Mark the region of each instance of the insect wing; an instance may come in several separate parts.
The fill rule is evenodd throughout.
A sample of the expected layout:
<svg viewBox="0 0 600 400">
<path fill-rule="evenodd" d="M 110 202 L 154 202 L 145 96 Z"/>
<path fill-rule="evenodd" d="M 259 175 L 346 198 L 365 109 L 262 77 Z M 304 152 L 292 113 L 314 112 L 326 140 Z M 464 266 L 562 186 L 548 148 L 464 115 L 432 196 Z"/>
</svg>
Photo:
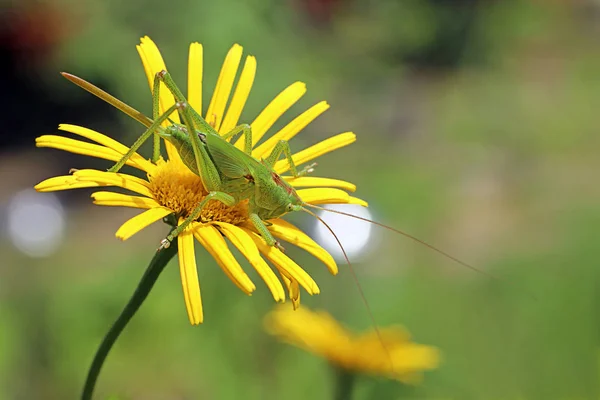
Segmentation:
<svg viewBox="0 0 600 400">
<path fill-rule="evenodd" d="M 246 154 L 218 136 L 219 135 L 207 134 L 206 137 L 206 143 L 210 154 L 219 171 L 226 176 L 230 178 L 239 178 L 250 174 L 255 164 L 259 164 L 252 157 Z"/>
</svg>

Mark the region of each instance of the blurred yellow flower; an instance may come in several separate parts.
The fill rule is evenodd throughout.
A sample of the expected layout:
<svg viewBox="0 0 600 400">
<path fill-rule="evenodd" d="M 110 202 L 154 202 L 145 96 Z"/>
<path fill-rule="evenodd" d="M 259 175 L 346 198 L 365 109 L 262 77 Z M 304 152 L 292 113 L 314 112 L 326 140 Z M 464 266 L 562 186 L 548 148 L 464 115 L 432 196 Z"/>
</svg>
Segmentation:
<svg viewBox="0 0 600 400">
<path fill-rule="evenodd" d="M 303 349 L 325 358 L 332 364 L 348 371 L 389 377 L 405 383 L 415 383 L 421 380 L 423 371 L 438 368 L 440 356 L 437 348 L 411 342 L 409 333 L 401 327 L 397 326 L 379 329 L 380 336 L 373 330 L 358 336 L 343 327 L 328 313 L 321 311 L 311 311 L 304 307 L 295 311 L 279 307 L 265 317 L 265 328 L 268 333 L 277 337 L 282 341 Z"/>
<path fill-rule="evenodd" d="M 267 285 L 276 302 L 286 301 L 282 284 L 264 258 L 272 263 L 286 286 L 295 308 L 300 302 L 300 285 L 311 295 L 319 293 L 319 288 L 310 275 L 277 248 L 268 246 L 247 219 L 247 208 L 244 202 L 229 208 L 218 201 L 211 201 L 200 217 L 178 236 L 179 262 L 185 303 L 191 325 L 203 323 L 203 313 L 194 250 L 194 237 L 209 252 L 232 281 L 247 295 L 255 291 L 255 285 L 241 267 L 229 249 L 225 237 L 246 257 Z M 141 179 L 132 175 L 87 169 L 75 170 L 72 174 L 50 178 L 35 186 L 36 190 L 43 192 L 89 187 L 119 187 L 132 191 L 135 195 L 103 191 L 92 193 L 94 204 L 109 206 L 122 206 L 146 210 L 127 221 L 118 229 L 116 236 L 124 241 L 149 225 L 166 217 L 182 222 L 207 193 L 199 177 L 191 172 L 183 163 L 174 147 L 169 142 L 165 142 L 168 157 L 153 163 L 136 153 L 126 163 L 146 173 L 147 179 Z M 256 68 L 256 59 L 252 56 L 247 56 L 236 86 L 230 99 L 242 56 L 242 47 L 235 44 L 227 54 L 205 117 L 221 133 L 226 133 L 236 126 L 253 84 Z M 323 101 L 306 110 L 260 145 L 255 145 L 285 112 L 305 94 L 305 83 L 295 82 L 280 93 L 251 123 L 253 134 L 253 155 L 257 160 L 267 155 L 280 140 L 292 138 L 330 106 Z M 129 150 L 126 146 L 102 134 L 83 127 L 63 124 L 58 128 L 89 140 L 83 141 L 57 135 L 45 135 L 36 139 L 37 147 L 49 147 L 117 162 Z M 352 203 L 367 206 L 364 201 L 351 196 L 346 191 L 355 191 L 355 185 L 340 180 L 317 177 L 282 177 L 294 187 L 306 187 L 296 192 L 304 202 L 312 204 L 335 203 Z M 332 256 L 298 228 L 281 219 L 273 219 L 268 229 L 275 237 L 301 247 L 322 261 L 333 275 L 338 273 L 337 266 Z M 198 43 L 192 43 L 189 52 L 188 75 L 188 101 L 195 110 L 202 114 L 203 47 Z M 292 155 L 296 164 L 302 164 L 356 141 L 354 133 L 346 131 Z M 144 37 L 137 47 L 151 88 L 156 73 L 167 68 L 158 49 L 150 38 Z M 160 111 L 163 112 L 175 103 L 172 95 L 164 86 L 160 91 Z M 279 160 L 273 168 L 281 175 L 289 170 L 288 160 Z M 179 116 L 175 113 L 170 116 L 172 121 L 179 122 Z M 235 145 L 242 148 L 240 139 Z"/>
</svg>

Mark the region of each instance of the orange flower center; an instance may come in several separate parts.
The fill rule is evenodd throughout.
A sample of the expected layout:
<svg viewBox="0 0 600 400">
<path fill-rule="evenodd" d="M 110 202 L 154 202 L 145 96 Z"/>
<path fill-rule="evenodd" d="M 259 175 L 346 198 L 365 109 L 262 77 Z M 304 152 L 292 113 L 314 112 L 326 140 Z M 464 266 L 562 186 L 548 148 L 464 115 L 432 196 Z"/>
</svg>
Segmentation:
<svg viewBox="0 0 600 400">
<path fill-rule="evenodd" d="M 204 198 L 208 192 L 204 187 L 200 178 L 181 163 L 161 160 L 157 162 L 157 167 L 153 172 L 148 174 L 150 189 L 155 200 L 163 206 L 173 210 L 178 217 L 187 218 Z M 248 201 L 243 201 L 231 208 L 216 200 L 211 200 L 203 209 L 197 221 L 205 223 L 216 221 L 239 225 L 245 222 L 248 218 Z"/>
</svg>

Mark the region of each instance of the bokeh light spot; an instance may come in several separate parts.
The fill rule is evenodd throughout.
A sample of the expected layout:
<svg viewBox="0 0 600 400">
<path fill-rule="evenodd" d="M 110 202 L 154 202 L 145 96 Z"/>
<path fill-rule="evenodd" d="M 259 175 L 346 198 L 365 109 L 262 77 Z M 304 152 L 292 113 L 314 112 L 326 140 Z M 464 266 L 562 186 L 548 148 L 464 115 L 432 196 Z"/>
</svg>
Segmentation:
<svg viewBox="0 0 600 400">
<path fill-rule="evenodd" d="M 22 252 L 32 257 L 44 257 L 53 253 L 63 241 L 65 224 L 64 211 L 59 199 L 53 193 L 38 193 L 34 190 L 28 189 L 16 193 L 12 198 L 8 207 L 8 233 L 12 244 Z"/>
<path fill-rule="evenodd" d="M 361 256 L 366 253 L 371 238 L 372 224 L 354 218 L 325 211 L 319 211 L 318 214 L 333 230 L 344 248 L 351 262 L 359 260 Z M 343 254 L 337 242 L 329 230 L 320 222 L 316 221 L 315 229 L 316 241 L 328 251 L 336 260 L 340 261 L 344 260 Z M 363 218 L 372 219 L 371 213 L 364 207 L 358 205 L 348 204 L 335 204 L 323 206 L 325 208 L 337 210 L 355 215 Z"/>
</svg>

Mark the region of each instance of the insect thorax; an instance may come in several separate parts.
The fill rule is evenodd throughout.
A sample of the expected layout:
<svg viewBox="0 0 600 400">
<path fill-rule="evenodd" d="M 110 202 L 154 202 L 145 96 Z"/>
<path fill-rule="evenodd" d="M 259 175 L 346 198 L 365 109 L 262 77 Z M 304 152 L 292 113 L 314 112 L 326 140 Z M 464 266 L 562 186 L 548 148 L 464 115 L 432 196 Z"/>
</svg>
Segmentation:
<svg viewBox="0 0 600 400">
<path fill-rule="evenodd" d="M 290 204 L 295 205 L 301 205 L 302 203 L 294 188 L 290 185 L 282 178 L 271 170 L 269 174 L 259 181 L 260 189 L 257 188 L 255 202 L 257 208 L 256 212 L 263 220 L 277 218 L 285 214 L 290 211 L 288 208 Z"/>
</svg>

